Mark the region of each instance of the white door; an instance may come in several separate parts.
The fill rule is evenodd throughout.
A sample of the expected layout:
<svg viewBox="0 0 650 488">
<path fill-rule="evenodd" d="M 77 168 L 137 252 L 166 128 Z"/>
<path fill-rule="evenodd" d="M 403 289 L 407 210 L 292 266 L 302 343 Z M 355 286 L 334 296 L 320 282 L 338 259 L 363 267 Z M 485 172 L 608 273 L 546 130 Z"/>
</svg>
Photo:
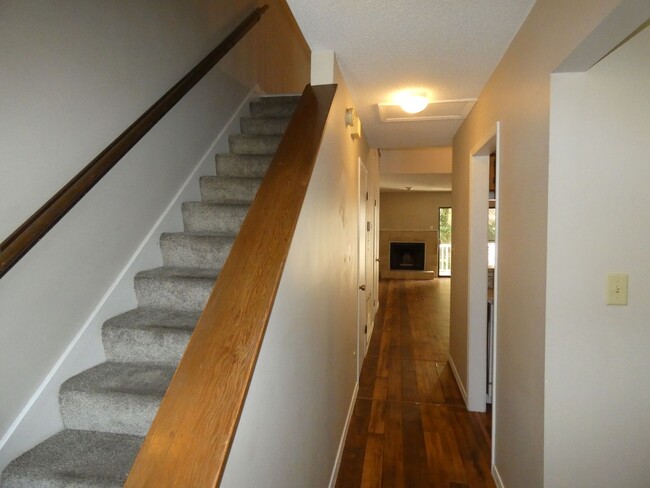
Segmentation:
<svg viewBox="0 0 650 488">
<path fill-rule="evenodd" d="M 360 157 L 358 163 L 359 190 L 358 197 L 358 276 L 357 284 L 358 288 L 357 292 L 358 296 L 358 318 L 357 363 L 357 377 L 360 376 L 362 364 L 365 355 L 367 340 L 367 329 L 368 321 L 367 304 L 368 284 L 366 279 L 367 269 L 367 245 L 366 247 L 367 233 L 367 171 Z"/>
<path fill-rule="evenodd" d="M 373 235 L 374 245 L 373 252 L 374 256 L 373 263 L 373 291 L 374 313 L 376 313 L 379 307 L 379 261 L 380 263 L 379 254 L 379 228 L 380 224 L 379 219 L 379 206 L 378 195 L 376 195 L 374 201 L 373 210 L 374 214 L 373 225 L 374 223 Z"/>
<path fill-rule="evenodd" d="M 373 203 L 368 196 L 368 192 L 366 192 L 366 210 L 365 241 L 365 252 L 366 300 L 366 324 L 367 328 L 365 336 L 366 339 L 364 352 L 364 356 L 367 351 L 372 335 L 374 327 L 374 303 L 377 290 L 374 285 L 374 229 L 372 219 L 374 210 Z"/>
</svg>

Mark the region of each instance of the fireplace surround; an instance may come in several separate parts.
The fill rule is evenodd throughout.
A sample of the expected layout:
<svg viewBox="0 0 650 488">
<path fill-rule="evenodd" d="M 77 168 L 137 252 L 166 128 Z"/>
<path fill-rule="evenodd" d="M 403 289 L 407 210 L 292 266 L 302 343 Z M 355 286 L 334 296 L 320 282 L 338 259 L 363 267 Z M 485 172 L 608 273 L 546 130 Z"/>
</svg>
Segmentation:
<svg viewBox="0 0 650 488">
<path fill-rule="evenodd" d="M 410 279 L 427 280 L 434 279 L 436 275 L 437 265 L 437 247 L 438 241 L 437 236 L 437 232 L 433 230 L 412 230 L 390 229 L 380 229 L 379 255 L 380 259 L 379 266 L 379 273 L 381 278 L 388 279 Z M 406 266 L 401 269 L 391 269 L 391 253 L 390 248 L 391 243 L 417 243 L 424 244 L 424 267 L 418 270 L 412 269 L 416 266 Z"/>
<path fill-rule="evenodd" d="M 390 242 L 389 246 L 390 258 L 390 270 L 421 271 L 425 271 L 425 257 L 426 247 L 424 242 Z"/>
</svg>

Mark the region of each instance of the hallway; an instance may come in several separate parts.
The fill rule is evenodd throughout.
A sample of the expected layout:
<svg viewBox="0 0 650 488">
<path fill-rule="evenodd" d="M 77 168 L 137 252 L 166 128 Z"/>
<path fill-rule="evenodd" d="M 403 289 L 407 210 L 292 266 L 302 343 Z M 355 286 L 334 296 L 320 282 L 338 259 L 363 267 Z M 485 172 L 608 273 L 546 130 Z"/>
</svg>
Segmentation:
<svg viewBox="0 0 650 488">
<path fill-rule="evenodd" d="M 361 374 L 359 390 L 348 432 L 336 486 L 340 488 L 372 487 L 407 488 L 478 488 L 495 486 L 490 473 L 490 415 L 467 412 L 459 389 L 448 364 L 450 279 L 437 279 L 433 281 L 386 280 L 380 282 L 380 308 L 376 318 L 375 328 Z"/>
</svg>

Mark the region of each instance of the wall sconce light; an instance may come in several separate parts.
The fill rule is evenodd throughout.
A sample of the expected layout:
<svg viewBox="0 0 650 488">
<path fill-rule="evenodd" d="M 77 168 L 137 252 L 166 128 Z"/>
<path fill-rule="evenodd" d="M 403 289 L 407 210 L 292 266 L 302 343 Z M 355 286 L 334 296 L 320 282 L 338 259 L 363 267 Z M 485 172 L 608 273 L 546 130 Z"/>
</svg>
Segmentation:
<svg viewBox="0 0 650 488">
<path fill-rule="evenodd" d="M 361 138 L 361 123 L 359 118 L 354 108 L 347 108 L 345 114 L 345 127 L 351 127 L 351 137 L 353 140 Z"/>
</svg>

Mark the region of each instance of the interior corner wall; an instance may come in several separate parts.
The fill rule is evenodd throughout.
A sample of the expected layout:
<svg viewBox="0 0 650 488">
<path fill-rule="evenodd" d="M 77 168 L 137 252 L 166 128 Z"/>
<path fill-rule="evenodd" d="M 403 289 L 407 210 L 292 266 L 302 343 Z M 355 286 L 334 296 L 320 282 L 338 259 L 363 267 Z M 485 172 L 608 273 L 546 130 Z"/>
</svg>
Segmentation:
<svg viewBox="0 0 650 488">
<path fill-rule="evenodd" d="M 219 64 L 219 69 L 245 86 L 259 86 L 262 91 L 268 94 L 300 94 L 310 81 L 311 51 L 288 5 L 285 0 L 241 0 L 226 2 L 222 0 L 216 0 L 217 7 L 210 12 L 212 21 L 224 22 L 218 18 L 226 13 L 228 18 L 235 14 L 238 21 L 241 16 L 240 11 L 249 12 L 256 6 L 268 4 L 269 8 L 260 21 L 232 50 Z M 232 21 L 225 25 L 232 26 L 236 24 Z"/>
<path fill-rule="evenodd" d="M 225 488 L 261 486 L 272 488 L 326 487 L 330 481 L 356 386 L 357 314 L 357 223 L 358 202 L 357 161 L 360 156 L 369 169 L 369 181 L 378 182 L 378 158 L 375 150 L 369 150 L 365 140 L 353 140 L 344 124 L 345 109 L 354 105 L 343 81 L 339 80 L 337 92 L 330 112 L 320 150 L 291 246 L 267 330 L 221 484 Z"/>
<path fill-rule="evenodd" d="M 650 400 L 650 329 L 648 321 L 650 314 L 650 261 L 648 257 L 650 202 L 649 182 L 650 126 L 650 27 L 643 31 L 584 73 L 552 75 L 549 185 L 548 248 L 546 324 L 545 481 L 547 487 L 571 486 L 577 488 L 600 486 L 647 487 L 649 478 Z M 627 306 L 606 306 L 606 281 L 607 273 L 629 273 L 629 300 Z"/>
<path fill-rule="evenodd" d="M 72 0 L 57 1 L 3 2 L 0 17 L 0 156 L 0 239 L 4 239 L 222 40 L 253 8 L 258 2 L 220 0 L 86 3 Z M 26 406 L 120 272 L 187 177 L 256 84 L 268 91 L 280 90 L 299 91 L 309 80 L 309 50 L 283 1 L 277 0 L 251 33 L 247 50 L 241 46 L 228 56 L 228 65 L 215 68 L 64 218 L 0 282 L 0 440 L 4 440 Z M 48 421 L 50 432 L 62 426 L 57 410 Z M 285 36 L 275 47 L 261 34 L 277 36 L 280 31 Z M 124 302 L 125 309 L 135 303 L 134 296 Z"/>
<path fill-rule="evenodd" d="M 404 192 L 382 191 L 381 195 L 382 205 L 380 211 L 380 221 L 381 229 L 402 230 L 438 230 L 439 208 L 444 207 L 451 207 L 452 197 L 452 192 L 422 192 L 418 191 Z"/>
<path fill-rule="evenodd" d="M 496 442 L 494 455 L 495 467 L 506 488 L 538 488 L 544 486 L 544 388 L 547 202 L 550 89 L 550 74 L 601 21 L 619 4 L 621 0 L 538 0 L 490 78 L 472 111 L 455 136 L 453 146 L 453 274 L 451 295 L 450 354 L 457 368 L 461 382 L 467 382 L 468 310 L 469 203 L 470 163 L 472 154 L 495 133 L 496 125 L 500 120 L 499 254 L 497 362 L 494 421 Z"/>
<path fill-rule="evenodd" d="M 397 149 L 381 149 L 381 173 L 452 173 L 452 146 L 442 146 L 440 147 Z"/>
<path fill-rule="evenodd" d="M 334 51 L 328 50 L 321 50 L 312 52 L 311 73 L 311 84 L 315 85 L 332 84 L 336 83 L 335 76 L 336 57 Z"/>
</svg>

